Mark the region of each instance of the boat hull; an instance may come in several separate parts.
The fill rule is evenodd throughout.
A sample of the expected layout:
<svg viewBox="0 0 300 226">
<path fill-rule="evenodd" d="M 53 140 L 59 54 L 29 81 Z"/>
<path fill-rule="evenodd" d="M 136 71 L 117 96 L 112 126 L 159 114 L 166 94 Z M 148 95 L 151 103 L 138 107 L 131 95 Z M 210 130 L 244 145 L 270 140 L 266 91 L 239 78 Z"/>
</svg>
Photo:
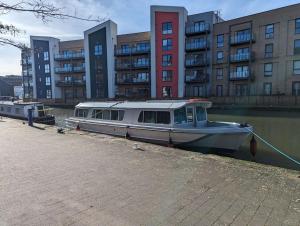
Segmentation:
<svg viewBox="0 0 300 226">
<path fill-rule="evenodd" d="M 35 117 L 33 118 L 33 122 L 41 124 L 50 125 L 55 125 L 55 116 L 51 115 L 49 115 L 42 117 L 37 117 L 39 118 Z M 28 118 L 23 116 L 18 116 L 14 115 L 4 114 L 0 113 L 0 116 L 11 118 L 23 120 L 28 120 Z"/>
<path fill-rule="evenodd" d="M 71 118 L 66 120 L 67 127 L 72 128 L 79 126 L 81 130 L 123 137 L 129 137 L 133 139 L 157 144 L 168 145 L 172 144 L 172 145 L 181 147 L 198 148 L 204 147 L 209 148 L 233 150 L 238 150 L 249 134 L 252 129 L 251 127 L 243 128 L 236 128 L 235 132 L 232 132 L 232 129 L 226 129 L 222 128 L 218 131 L 210 129 L 195 129 L 191 130 L 189 129 L 167 128 L 144 127 L 135 125 L 102 123 L 89 120 L 80 120 Z"/>
</svg>

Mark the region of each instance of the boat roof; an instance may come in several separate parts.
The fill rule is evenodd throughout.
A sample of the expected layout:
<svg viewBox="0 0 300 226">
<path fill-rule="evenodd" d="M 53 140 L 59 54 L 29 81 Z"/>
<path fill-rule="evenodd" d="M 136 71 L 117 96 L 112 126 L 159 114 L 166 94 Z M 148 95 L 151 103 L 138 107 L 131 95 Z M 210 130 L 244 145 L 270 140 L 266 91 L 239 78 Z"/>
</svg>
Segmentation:
<svg viewBox="0 0 300 226">
<path fill-rule="evenodd" d="M 28 105 L 32 105 L 43 104 L 40 102 L 31 102 L 15 101 L 0 101 L 0 104 L 7 105 L 21 105 L 25 106 Z"/>
<path fill-rule="evenodd" d="M 195 104 L 200 105 L 206 108 L 208 108 L 212 105 L 210 101 L 203 99 L 192 99 L 190 100 L 159 100 L 137 101 L 120 101 L 98 102 L 87 102 L 81 103 L 76 106 L 76 108 L 106 108 L 125 109 L 177 109 L 182 107 L 188 104 Z"/>
</svg>

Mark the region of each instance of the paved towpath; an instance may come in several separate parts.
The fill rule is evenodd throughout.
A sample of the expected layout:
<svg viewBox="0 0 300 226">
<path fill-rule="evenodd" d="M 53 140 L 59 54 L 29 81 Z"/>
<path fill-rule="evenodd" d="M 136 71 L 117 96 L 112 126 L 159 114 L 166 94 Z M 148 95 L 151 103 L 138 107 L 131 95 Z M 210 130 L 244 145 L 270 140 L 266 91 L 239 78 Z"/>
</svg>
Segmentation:
<svg viewBox="0 0 300 226">
<path fill-rule="evenodd" d="M 211 155 L 205 155 L 148 144 L 138 143 L 139 150 L 133 148 L 135 142 L 119 138 L 73 131 L 63 135 L 57 133 L 55 128 L 48 127 L 44 130 L 28 127 L 17 120 L 3 119 L 0 123 L 0 225 L 127 225 L 131 226 L 138 225 L 253 225 L 300 225 L 300 172 L 272 167 Z"/>
</svg>

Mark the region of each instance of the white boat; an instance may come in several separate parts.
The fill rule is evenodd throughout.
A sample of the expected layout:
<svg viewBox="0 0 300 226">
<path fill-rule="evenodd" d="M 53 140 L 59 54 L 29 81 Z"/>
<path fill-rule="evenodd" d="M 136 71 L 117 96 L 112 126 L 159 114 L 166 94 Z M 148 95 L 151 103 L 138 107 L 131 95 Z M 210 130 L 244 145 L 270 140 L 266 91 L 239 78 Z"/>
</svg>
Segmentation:
<svg viewBox="0 0 300 226">
<path fill-rule="evenodd" d="M 66 119 L 66 125 L 70 128 L 80 128 L 81 130 L 131 138 L 157 144 L 171 144 L 176 146 L 189 147 L 201 147 L 232 150 L 238 150 L 252 130 L 252 127 L 246 124 L 244 125 L 236 123 L 222 122 L 212 122 L 207 120 L 207 108 L 211 107 L 212 103 L 206 100 L 198 99 L 190 100 L 175 100 L 157 101 L 133 102 L 124 101 L 120 102 L 92 102 L 80 103 L 75 107 L 74 116 Z"/>
<path fill-rule="evenodd" d="M 0 100 L 0 116 L 2 116 L 26 120 L 28 119 L 28 110 L 32 108 L 32 116 L 33 122 L 51 125 L 55 125 L 55 117 L 52 115 L 47 114 L 47 110 L 45 108 L 43 103 L 37 102 L 31 102 L 15 101 L 12 97 L 9 101 L 6 97 L 6 100 Z"/>
</svg>

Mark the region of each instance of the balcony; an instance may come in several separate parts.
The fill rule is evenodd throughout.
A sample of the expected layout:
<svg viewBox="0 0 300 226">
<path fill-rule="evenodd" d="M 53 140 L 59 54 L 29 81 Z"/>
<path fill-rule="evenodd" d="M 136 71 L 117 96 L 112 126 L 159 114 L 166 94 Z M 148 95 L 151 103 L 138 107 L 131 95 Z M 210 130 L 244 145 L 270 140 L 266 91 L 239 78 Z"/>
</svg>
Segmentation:
<svg viewBox="0 0 300 226">
<path fill-rule="evenodd" d="M 115 69 L 118 70 L 130 70 L 132 68 L 132 64 L 130 63 L 116 63 L 115 65 Z"/>
<path fill-rule="evenodd" d="M 72 67 L 56 67 L 55 69 L 55 73 L 59 74 L 70 73 L 81 73 L 85 72 L 85 67 L 83 66 L 76 66 Z"/>
<path fill-rule="evenodd" d="M 186 72 L 185 78 L 185 82 L 188 83 L 205 83 L 209 82 L 209 75 L 205 73 L 193 73 L 197 71 L 192 71 L 190 72 Z"/>
<path fill-rule="evenodd" d="M 150 64 L 149 61 L 145 61 L 147 62 L 134 62 L 133 64 L 133 68 L 138 69 L 145 69 L 149 68 Z"/>
<path fill-rule="evenodd" d="M 25 65 L 23 66 L 28 65 L 32 65 L 32 60 L 31 59 L 25 60 L 27 59 L 24 59 L 20 61 L 20 65 Z"/>
<path fill-rule="evenodd" d="M 144 85 L 148 85 L 149 83 L 149 77 L 143 78 L 134 77 L 126 78 L 120 78 L 116 77 L 116 85 L 130 85 L 135 84 Z"/>
<path fill-rule="evenodd" d="M 250 53 L 244 53 L 234 54 L 230 55 L 230 62 L 233 63 L 243 62 L 252 61 L 254 60 L 254 53 L 252 52 Z"/>
<path fill-rule="evenodd" d="M 64 60 L 79 59 L 84 59 L 85 57 L 84 52 L 80 52 L 82 51 L 78 52 L 73 52 L 65 54 L 56 54 L 54 57 L 54 59 L 58 61 L 60 60 Z"/>
<path fill-rule="evenodd" d="M 204 50 L 209 48 L 209 43 L 206 41 L 203 41 L 199 42 L 186 42 L 186 51 L 197 51 Z"/>
<path fill-rule="evenodd" d="M 208 59 L 203 57 L 204 58 L 186 58 L 185 62 L 185 66 L 188 67 L 200 67 L 209 65 L 209 61 Z"/>
<path fill-rule="evenodd" d="M 253 42 L 255 42 L 255 38 L 254 34 L 252 34 L 248 33 L 250 34 L 239 35 L 235 35 L 231 36 L 230 40 L 230 44 L 232 45 L 236 45 L 247 44 Z"/>
<path fill-rule="evenodd" d="M 121 48 L 115 48 L 115 56 L 128 56 L 133 55 L 146 54 L 150 53 L 150 44 L 149 46 L 137 47 Z"/>
<path fill-rule="evenodd" d="M 56 86 L 59 87 L 75 87 L 84 86 L 86 85 L 86 81 L 84 80 L 59 80 L 57 81 L 56 82 Z"/>
<path fill-rule="evenodd" d="M 203 24 L 199 25 L 201 26 L 194 26 L 196 25 L 188 26 L 187 25 L 186 30 L 185 32 L 187 36 L 197 35 L 200 34 L 209 33 L 210 29 L 210 25 L 207 23 Z"/>
<path fill-rule="evenodd" d="M 244 71 L 231 71 L 230 73 L 229 80 L 232 81 L 243 80 L 247 80 L 249 79 L 251 74 L 250 71 L 251 70 L 246 70 Z"/>
</svg>

